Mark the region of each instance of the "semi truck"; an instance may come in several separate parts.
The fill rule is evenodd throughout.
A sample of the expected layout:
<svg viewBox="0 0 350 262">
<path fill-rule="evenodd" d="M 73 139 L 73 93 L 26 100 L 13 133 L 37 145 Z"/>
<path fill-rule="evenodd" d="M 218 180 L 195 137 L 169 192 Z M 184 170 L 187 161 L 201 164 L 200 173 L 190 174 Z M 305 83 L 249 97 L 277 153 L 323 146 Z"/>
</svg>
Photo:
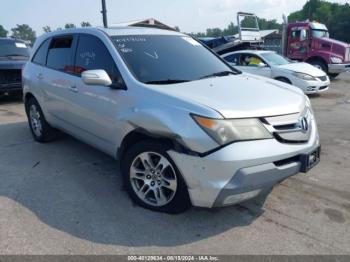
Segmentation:
<svg viewBox="0 0 350 262">
<path fill-rule="evenodd" d="M 326 26 L 318 22 L 308 21 L 288 23 L 287 17 L 283 15 L 283 31 L 277 35 L 277 42 L 279 46 L 279 53 L 280 53 L 292 60 L 307 62 L 324 71 L 333 78 L 346 71 L 350 71 L 350 44 L 330 38 L 328 30 Z M 258 25 L 258 19 L 255 14 L 239 12 L 237 15 L 237 21 L 239 33 L 235 36 L 223 37 L 215 39 L 201 39 L 202 42 L 205 43 L 220 55 L 234 51 L 249 49 L 271 49 L 259 32 L 261 32 Z M 248 20 L 250 22 L 248 27 L 241 23 Z M 276 47 L 276 35 L 274 38 L 274 50 Z"/>
<path fill-rule="evenodd" d="M 282 54 L 293 60 L 304 61 L 311 64 L 328 73 L 331 77 L 335 77 L 341 73 L 348 71 L 350 71 L 350 45 L 346 43 L 330 38 L 326 25 L 318 22 L 309 21 L 288 23 L 287 17 L 284 15 L 284 29 L 282 35 Z"/>
</svg>

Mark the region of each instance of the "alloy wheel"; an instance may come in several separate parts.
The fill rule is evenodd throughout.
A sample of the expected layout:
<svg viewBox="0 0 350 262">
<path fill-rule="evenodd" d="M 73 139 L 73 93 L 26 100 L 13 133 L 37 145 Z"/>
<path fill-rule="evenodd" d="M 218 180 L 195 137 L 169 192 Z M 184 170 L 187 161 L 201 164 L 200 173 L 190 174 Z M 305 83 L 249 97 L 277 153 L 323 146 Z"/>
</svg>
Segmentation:
<svg viewBox="0 0 350 262">
<path fill-rule="evenodd" d="M 176 173 L 173 166 L 166 157 L 154 152 L 143 152 L 134 158 L 129 171 L 131 184 L 134 191 L 139 198 L 145 203 L 156 207 L 167 205 L 174 197 L 178 186 Z"/>
<path fill-rule="evenodd" d="M 32 104 L 30 107 L 30 123 L 33 131 L 37 137 L 40 137 L 42 134 L 42 126 L 40 113 L 38 110 L 36 105 Z"/>
</svg>

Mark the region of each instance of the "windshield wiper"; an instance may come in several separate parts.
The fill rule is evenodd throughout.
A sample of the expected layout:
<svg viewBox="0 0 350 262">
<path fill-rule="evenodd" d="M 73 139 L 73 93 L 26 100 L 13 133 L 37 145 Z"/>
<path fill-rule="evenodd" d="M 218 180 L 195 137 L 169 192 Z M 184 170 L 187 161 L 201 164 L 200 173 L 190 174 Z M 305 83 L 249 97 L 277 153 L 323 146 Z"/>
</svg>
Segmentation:
<svg viewBox="0 0 350 262">
<path fill-rule="evenodd" d="M 27 58 L 30 56 L 22 55 L 17 55 L 13 54 L 11 55 L 4 55 L 0 56 L 1 59 L 7 59 L 13 57 L 13 58 L 18 57 L 23 57 Z"/>
<path fill-rule="evenodd" d="M 190 80 L 173 79 L 168 79 L 164 80 L 160 80 L 148 81 L 144 83 L 147 84 L 154 84 L 159 85 L 174 84 L 179 83 L 190 82 Z"/>
<path fill-rule="evenodd" d="M 6 57 L 4 58 L 13 57 L 30 57 L 26 55 L 16 54 L 7 54 L 9 55 L 0 56 L 1 57 Z"/>
<path fill-rule="evenodd" d="M 219 77 L 226 76 L 231 74 L 235 75 L 238 74 L 232 71 L 220 71 L 222 72 L 218 72 L 204 76 L 199 79 L 203 79 L 215 77 Z"/>
</svg>

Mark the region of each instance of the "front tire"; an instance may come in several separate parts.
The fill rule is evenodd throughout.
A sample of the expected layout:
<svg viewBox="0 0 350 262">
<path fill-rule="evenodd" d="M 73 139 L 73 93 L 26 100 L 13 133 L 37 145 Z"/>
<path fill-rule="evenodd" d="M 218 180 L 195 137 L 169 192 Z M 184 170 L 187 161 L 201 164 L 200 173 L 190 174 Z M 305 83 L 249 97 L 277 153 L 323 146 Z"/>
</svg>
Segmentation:
<svg viewBox="0 0 350 262">
<path fill-rule="evenodd" d="M 331 79 L 332 80 L 333 80 L 338 76 L 340 75 L 337 73 L 330 73 L 328 74 Z"/>
<path fill-rule="evenodd" d="M 39 104 L 35 98 L 31 97 L 26 101 L 25 106 L 27 116 L 30 129 L 34 139 L 38 142 L 43 143 L 50 142 L 57 139 L 58 135 L 58 131 L 50 126 L 46 120 L 41 108 Z"/>
<path fill-rule="evenodd" d="M 323 71 L 327 74 L 328 74 L 328 68 L 327 64 L 320 60 L 313 60 L 309 62 L 307 63 L 309 63 L 315 67 Z"/>
<path fill-rule="evenodd" d="M 191 206 L 187 187 L 182 177 L 175 164 L 167 153 L 170 148 L 168 145 L 152 140 L 137 143 L 128 150 L 122 160 L 121 166 L 124 183 L 130 198 L 137 204 L 145 208 L 155 211 L 176 214 L 184 212 Z"/>
<path fill-rule="evenodd" d="M 284 83 L 291 84 L 293 83 L 288 79 L 284 77 L 278 77 L 276 78 L 274 79 L 276 80 Z"/>
</svg>

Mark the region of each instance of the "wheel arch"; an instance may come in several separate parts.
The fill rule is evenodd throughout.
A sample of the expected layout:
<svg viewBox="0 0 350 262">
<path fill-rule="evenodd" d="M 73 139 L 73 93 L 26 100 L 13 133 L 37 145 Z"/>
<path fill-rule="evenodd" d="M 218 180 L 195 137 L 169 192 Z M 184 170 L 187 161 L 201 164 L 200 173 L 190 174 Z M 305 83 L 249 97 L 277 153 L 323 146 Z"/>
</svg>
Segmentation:
<svg viewBox="0 0 350 262">
<path fill-rule="evenodd" d="M 178 152 L 190 154 L 196 154 L 198 153 L 194 152 L 187 148 L 178 141 L 174 135 L 173 137 L 159 134 L 153 134 L 144 129 L 140 128 L 138 128 L 128 133 L 123 139 L 120 145 L 120 146 L 117 150 L 116 157 L 117 159 L 122 160 L 126 152 L 134 145 L 142 141 L 149 140 L 154 140 L 159 142 L 160 141 L 168 145 L 173 149 Z"/>
<path fill-rule="evenodd" d="M 319 61 L 323 63 L 326 66 L 327 70 L 328 73 L 328 64 L 326 60 L 327 59 L 322 58 L 324 57 L 318 56 L 313 56 L 305 60 L 305 62 L 310 63 L 313 61 Z"/>
<path fill-rule="evenodd" d="M 292 84 L 292 82 L 288 77 L 282 76 L 276 76 L 278 77 L 274 77 L 274 80 L 285 82 L 291 84 Z M 286 80 L 287 81 L 282 81 L 282 80 Z"/>
<path fill-rule="evenodd" d="M 36 99 L 36 98 L 31 92 L 27 92 L 24 96 L 24 103 L 26 112 L 28 110 L 27 105 L 28 101 L 32 98 L 33 98 L 39 103 L 38 99 Z"/>
</svg>

